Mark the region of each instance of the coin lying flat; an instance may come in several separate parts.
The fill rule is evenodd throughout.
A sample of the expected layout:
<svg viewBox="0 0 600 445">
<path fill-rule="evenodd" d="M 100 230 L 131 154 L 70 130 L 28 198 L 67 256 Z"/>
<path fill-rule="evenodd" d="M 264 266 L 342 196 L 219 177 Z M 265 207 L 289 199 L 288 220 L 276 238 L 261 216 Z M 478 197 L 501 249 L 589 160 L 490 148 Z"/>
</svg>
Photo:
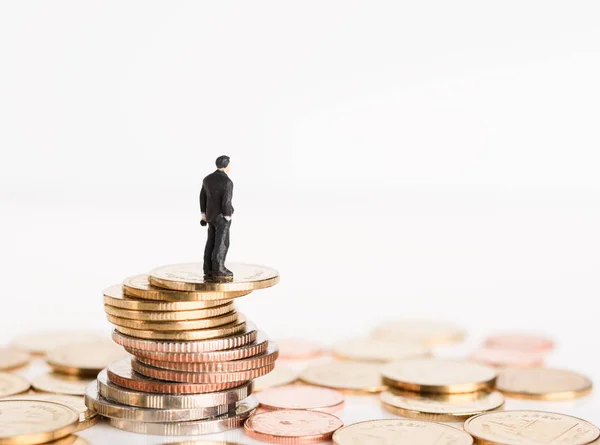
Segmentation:
<svg viewBox="0 0 600 445">
<path fill-rule="evenodd" d="M 245 433 L 252 438 L 260 441 L 281 444 L 310 444 L 330 440 L 334 432 L 343 426 L 343 422 L 337 417 L 327 413 L 302 410 L 277 410 L 259 413 L 249 418 L 244 425 Z"/>
<path fill-rule="evenodd" d="M 67 436 L 62 438 L 55 441 L 44 443 L 44 445 L 91 445 L 87 440 L 81 437 L 74 435 L 69 435 Z"/>
<path fill-rule="evenodd" d="M 233 263 L 226 266 L 234 273 L 232 281 L 221 281 L 205 280 L 202 263 L 187 263 L 161 267 L 153 270 L 149 276 L 149 281 L 152 285 L 163 288 L 184 291 L 224 292 L 247 291 L 262 289 L 275 285 L 279 280 L 279 273 L 273 269 L 257 265 Z M 211 293 L 207 293 L 205 299 L 216 299 Z"/>
<path fill-rule="evenodd" d="M 297 339 L 282 339 L 276 341 L 279 347 L 281 359 L 309 359 L 318 357 L 323 354 L 323 347 L 317 343 L 305 340 Z"/>
<path fill-rule="evenodd" d="M 481 392 L 477 398 L 469 398 L 449 400 L 437 400 L 429 396 L 425 397 L 418 394 L 408 395 L 397 394 L 391 391 L 386 391 L 381 394 L 380 399 L 384 408 L 388 411 L 403 417 L 442 422 L 459 422 L 475 415 L 485 412 L 501 409 L 504 404 L 504 398 L 502 394 L 496 391 L 490 392 Z"/>
<path fill-rule="evenodd" d="M 153 286 L 149 281 L 148 275 L 140 275 L 128 278 L 123 283 L 123 290 L 125 295 L 142 299 L 158 301 L 187 302 L 198 302 L 223 301 L 247 295 L 252 291 L 247 289 L 227 291 L 224 289 L 215 290 L 194 289 L 189 286 L 187 290 L 182 288 L 178 289 Z"/>
<path fill-rule="evenodd" d="M 228 442 L 208 440 L 194 440 L 190 441 L 174 442 L 169 442 L 162 445 L 243 445 L 243 444 L 236 442 Z"/>
<path fill-rule="evenodd" d="M 294 409 L 311 410 L 331 413 L 337 411 L 343 407 L 344 403 L 344 396 L 337 391 L 322 387 L 317 387 L 305 385 L 287 385 L 278 387 L 266 389 L 257 394 L 261 408 L 271 410 L 288 409 Z"/>
<path fill-rule="evenodd" d="M 0 371 L 5 371 L 10 370 L 21 367 L 29 363 L 30 359 L 30 355 L 28 353 L 10 348 L 0 347 Z"/>
<path fill-rule="evenodd" d="M 187 436 L 208 434 L 221 432 L 241 427 L 245 421 L 255 410 L 259 403 L 254 396 L 250 397 L 239 403 L 234 413 L 212 418 L 211 419 L 185 422 L 167 423 L 155 423 L 135 421 L 131 421 L 119 419 L 110 419 L 110 424 L 119 429 L 136 433 L 153 435 L 174 436 Z"/>
<path fill-rule="evenodd" d="M 378 339 L 392 341 L 413 342 L 422 343 L 431 346 L 461 342 L 466 334 L 460 326 L 447 322 L 412 320 L 400 320 L 382 324 L 373 331 L 372 336 Z"/>
<path fill-rule="evenodd" d="M 496 385 L 498 390 L 510 397 L 529 399 L 546 400 L 563 400 L 572 399 L 584 396 L 590 393 L 592 389 L 592 381 L 583 375 L 570 371 L 566 370 L 546 368 L 513 368 L 500 371 Z"/>
<path fill-rule="evenodd" d="M 245 382 L 238 386 L 226 390 L 201 394 L 159 394 L 127 389 L 116 385 L 109 381 L 107 371 L 103 370 L 98 376 L 98 389 L 101 395 L 105 398 L 121 404 L 137 407 L 157 409 L 168 409 L 219 408 L 215 411 L 220 411 L 224 409 L 225 411 L 214 414 L 215 416 L 227 413 L 229 405 L 237 403 L 251 395 L 252 391 L 252 386 L 251 382 Z"/>
<path fill-rule="evenodd" d="M 153 321 L 139 320 L 117 317 L 110 315 L 106 315 L 109 322 L 120 327 L 124 327 L 134 329 L 162 331 L 183 331 L 209 329 L 237 322 L 238 316 L 238 312 L 234 311 L 216 317 L 194 320 L 162 321 Z"/>
<path fill-rule="evenodd" d="M 508 334 L 500 334 L 491 336 L 486 339 L 485 345 L 489 347 L 508 349 L 514 349 L 524 351 L 548 352 L 554 348 L 554 341 L 547 337 L 529 334 Z"/>
<path fill-rule="evenodd" d="M 291 384 L 298 380 L 298 373 L 292 369 L 281 365 L 276 365 L 274 369 L 269 373 L 254 380 L 254 391 L 256 392 L 264 390 L 268 388 Z"/>
<path fill-rule="evenodd" d="M 376 364 L 353 362 L 334 362 L 330 363 L 314 365 L 307 368 L 300 374 L 300 378 L 303 382 L 314 385 L 326 387 L 347 392 L 379 392 L 385 390 L 386 386 L 381 382 L 381 366 Z"/>
<path fill-rule="evenodd" d="M 128 348 L 173 354 L 201 353 L 226 350 L 240 347 L 256 341 L 258 333 L 256 327 L 253 323 L 247 322 L 244 330 L 240 332 L 226 337 L 207 339 L 192 341 L 168 341 L 136 338 L 122 333 L 117 330 L 113 331 L 112 338 L 116 343 Z"/>
<path fill-rule="evenodd" d="M 4 445 L 13 444 L 27 445 L 41 443 L 59 439 L 68 435 L 75 431 L 79 422 L 79 413 L 67 406 L 51 402 L 26 400 L 0 400 L 0 444 Z"/>
<path fill-rule="evenodd" d="M 22 350 L 34 354 L 45 354 L 57 347 L 67 343 L 71 343 L 74 341 L 92 341 L 107 338 L 103 333 L 91 331 L 70 331 L 41 331 L 20 335 L 12 340 L 11 345 L 16 349 Z"/>
<path fill-rule="evenodd" d="M 460 430 L 443 424 L 425 421 L 406 419 L 383 419 L 358 422 L 339 429 L 333 436 L 333 443 L 337 445 L 380 445 L 384 444 L 403 445 L 427 444 L 444 445 L 473 445 L 473 439 L 470 435 Z"/>
<path fill-rule="evenodd" d="M 216 300 L 194 301 L 160 301 L 167 300 L 163 298 L 149 299 L 140 299 L 130 295 L 124 295 L 122 285 L 114 285 L 104 290 L 104 304 L 113 307 L 136 311 L 177 311 L 200 310 L 217 306 L 231 303 L 231 300 Z"/>
<path fill-rule="evenodd" d="M 122 346 L 116 344 L 109 339 L 64 344 L 48 352 L 46 360 L 49 365 L 56 371 L 65 374 L 83 376 L 94 376 L 112 362 L 120 359 L 128 355 Z"/>
<path fill-rule="evenodd" d="M 108 315 L 116 317 L 141 321 L 166 322 L 205 319 L 221 316 L 236 310 L 233 301 L 222 305 L 202 309 L 174 311 L 150 311 L 130 310 L 108 305 L 103 306 L 105 311 Z"/>
<path fill-rule="evenodd" d="M 388 362 L 411 358 L 428 356 L 430 352 L 426 346 L 420 343 L 401 342 L 381 340 L 373 338 L 356 338 L 338 342 L 333 347 L 333 353 L 336 357 L 347 360 L 366 362 Z"/>
<path fill-rule="evenodd" d="M 470 360 L 491 366 L 502 367 L 538 367 L 543 365 L 544 359 L 544 354 L 539 352 L 518 350 L 516 349 L 504 349 L 493 347 L 482 347 L 470 355 Z"/>
<path fill-rule="evenodd" d="M 29 381 L 18 375 L 0 372 L 0 398 L 6 397 L 25 392 L 29 389 L 31 385 Z"/>
<path fill-rule="evenodd" d="M 487 366 L 465 361 L 436 358 L 425 358 L 421 359 L 408 359 L 385 365 L 382 369 L 383 383 L 401 390 L 429 393 L 449 394 L 470 392 L 493 389 L 496 379 L 496 370 Z"/>
<path fill-rule="evenodd" d="M 34 389 L 38 391 L 70 395 L 79 395 L 83 396 L 85 392 L 85 387 L 93 380 L 89 379 L 83 379 L 72 376 L 65 375 L 57 373 L 47 373 L 36 376 L 31 383 Z"/>
<path fill-rule="evenodd" d="M 498 412 L 482 414 L 468 419 L 464 425 L 465 431 L 475 437 L 477 443 L 483 443 L 493 445 L 586 445 L 596 441 L 600 436 L 600 430 L 595 426 L 584 420 L 563 414 L 535 411 L 500 411 Z"/>
</svg>

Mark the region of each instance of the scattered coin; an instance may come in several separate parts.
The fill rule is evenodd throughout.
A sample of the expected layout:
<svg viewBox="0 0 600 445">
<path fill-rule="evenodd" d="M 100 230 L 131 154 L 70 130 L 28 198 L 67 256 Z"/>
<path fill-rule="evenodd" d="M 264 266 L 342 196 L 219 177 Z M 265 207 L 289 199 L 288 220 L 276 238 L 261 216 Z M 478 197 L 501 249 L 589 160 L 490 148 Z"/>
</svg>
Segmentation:
<svg viewBox="0 0 600 445">
<path fill-rule="evenodd" d="M 388 385 L 401 390 L 429 393 L 439 393 L 444 394 L 461 393 L 492 389 L 496 381 L 496 371 L 492 368 L 480 364 L 464 361 L 436 358 L 424 358 L 420 359 L 408 359 L 385 365 L 382 369 L 383 382 Z"/>
<path fill-rule="evenodd" d="M 30 355 L 28 353 L 10 348 L 0 347 L 0 371 L 6 371 L 21 367 L 29 363 L 30 359 Z"/>
<path fill-rule="evenodd" d="M 491 366 L 502 367 L 538 367 L 543 365 L 544 359 L 544 355 L 538 352 L 513 349 L 502 349 L 494 347 L 483 347 L 474 352 L 470 357 L 470 360 Z"/>
<path fill-rule="evenodd" d="M 237 322 L 238 316 L 237 310 L 229 313 L 215 317 L 195 320 L 161 321 L 153 321 L 139 320 L 117 317 L 111 315 L 107 315 L 108 321 L 116 326 L 134 329 L 158 331 L 184 331 L 210 329 Z"/>
<path fill-rule="evenodd" d="M 596 441 L 600 436 L 600 431 L 597 427 L 586 421 L 581 419 L 562 414 L 537 411 L 500 411 L 478 415 L 467 420 L 464 425 L 464 429 L 475 438 L 477 443 L 482 443 L 494 445 L 586 445 Z"/>
<path fill-rule="evenodd" d="M 74 331 L 40 331 L 33 333 L 24 334 L 14 338 L 11 344 L 14 348 L 28 352 L 32 354 L 42 354 L 44 355 L 53 349 L 64 344 L 71 343 L 75 341 L 91 341 L 104 339 L 107 337 L 100 332 L 80 331 L 72 330 Z"/>
<path fill-rule="evenodd" d="M 291 384 L 298 380 L 298 373 L 290 368 L 280 365 L 276 365 L 274 369 L 269 373 L 254 380 L 254 391 L 256 392 L 264 390 L 268 388 Z"/>
<path fill-rule="evenodd" d="M 146 299 L 139 299 L 133 296 L 123 294 L 123 287 L 120 285 L 113 285 L 104 291 L 104 304 L 113 307 L 136 311 L 177 311 L 200 310 L 217 306 L 231 303 L 231 300 L 217 300 L 195 301 L 159 301 L 168 299 L 164 298 Z"/>
<path fill-rule="evenodd" d="M 309 341 L 297 339 L 289 339 L 285 340 L 279 340 L 276 342 L 279 347 L 281 359 L 309 359 L 318 357 L 323 354 L 322 346 L 316 343 Z"/>
<path fill-rule="evenodd" d="M 93 380 L 87 379 L 82 379 L 72 376 L 56 373 L 47 373 L 36 376 L 31 383 L 33 387 L 36 391 L 72 395 L 79 395 L 83 396 L 85 392 L 85 387 Z"/>
<path fill-rule="evenodd" d="M 464 339 L 465 333 L 462 328 L 452 323 L 446 322 L 425 321 L 413 320 L 400 320 L 382 324 L 374 330 L 372 336 L 381 340 L 424 343 L 429 346 L 434 346 L 444 344 L 458 343 Z"/>
<path fill-rule="evenodd" d="M 110 419 L 111 425 L 122 430 L 143 434 L 170 436 L 189 436 L 216 433 L 241 427 L 246 419 L 254 412 L 258 404 L 258 402 L 254 396 L 250 396 L 238 405 L 235 412 L 226 415 L 204 420 L 170 423 L 155 423 L 117 419 Z"/>
<path fill-rule="evenodd" d="M 25 392 L 29 389 L 31 385 L 29 381 L 17 375 L 8 373 L 0 372 L 0 398 L 6 397 Z"/>
<path fill-rule="evenodd" d="M 128 355 L 122 346 L 119 346 L 109 339 L 102 339 L 93 341 L 70 343 L 62 345 L 48 352 L 46 360 L 48 364 L 52 367 L 54 371 L 70 375 L 85 376 L 94 376 L 112 362 L 120 359 Z"/>
<path fill-rule="evenodd" d="M 384 408 L 389 411 L 400 416 L 404 417 L 441 422 L 458 422 L 463 421 L 472 416 L 485 412 L 501 409 L 504 404 L 504 398 L 502 394 L 496 391 L 490 392 L 480 392 L 478 398 L 469 398 L 449 400 L 438 400 L 429 396 L 422 396 L 418 394 L 406 395 L 397 394 L 391 391 L 384 391 L 381 395 L 381 401 Z"/>
<path fill-rule="evenodd" d="M 304 370 L 300 375 L 300 379 L 304 382 L 312 385 L 321 386 L 348 392 L 381 392 L 387 388 L 381 379 L 381 365 L 368 363 L 350 362 L 333 362 L 331 363 L 313 365 Z"/>
<path fill-rule="evenodd" d="M 229 303 L 204 309 L 173 311 L 145 311 L 124 309 L 108 305 L 104 305 L 104 310 L 108 315 L 121 318 L 141 321 L 162 322 L 185 321 L 204 319 L 221 316 L 235 311 L 234 303 L 230 302 Z"/>
<path fill-rule="evenodd" d="M 358 422 L 339 429 L 333 436 L 333 444 L 338 445 L 381 445 L 385 444 L 396 445 L 433 444 L 440 445 L 473 445 L 473 438 L 465 432 L 447 425 L 426 421 L 406 419 L 383 419 Z"/>
<path fill-rule="evenodd" d="M 15 444 L 29 445 L 52 441 L 67 436 L 76 430 L 79 422 L 79 413 L 67 406 L 51 402 L 26 400 L 0 400 L 0 444 L 4 445 Z"/>
<path fill-rule="evenodd" d="M 201 298 L 214 299 L 218 296 L 218 292 L 252 291 L 273 286 L 279 281 L 278 271 L 263 266 L 244 264 L 228 264 L 228 268 L 234 273 L 232 281 L 221 281 L 205 280 L 202 263 L 187 263 L 161 267 L 152 271 L 149 276 L 149 281 L 152 285 L 163 288 L 184 291 L 202 291 L 207 292 L 206 297 Z M 230 295 L 224 292 L 225 296 Z"/>
<path fill-rule="evenodd" d="M 191 440 L 193 441 L 171 442 L 165 443 L 162 445 L 243 445 L 243 444 L 236 442 L 228 442 L 208 440 Z"/>
<path fill-rule="evenodd" d="M 488 337 L 485 343 L 489 347 L 527 351 L 548 352 L 554 348 L 554 343 L 552 339 L 537 335 L 519 334 L 501 334 Z"/>
<path fill-rule="evenodd" d="M 266 389 L 257 394 L 258 399 L 261 407 L 269 410 L 292 409 L 311 410 L 331 413 L 337 411 L 343 407 L 344 403 L 344 396 L 337 391 L 322 387 L 318 387 L 306 385 L 287 385 L 278 387 Z"/>
<path fill-rule="evenodd" d="M 244 425 L 245 433 L 252 438 L 264 442 L 284 444 L 308 444 L 329 441 L 335 431 L 343 426 L 343 422 L 338 417 L 323 412 L 300 410 L 276 410 L 256 414 L 248 419 Z"/>
<path fill-rule="evenodd" d="M 388 362 L 411 358 L 428 356 L 430 353 L 429 349 L 421 343 L 402 342 L 381 340 L 374 338 L 355 338 L 336 343 L 333 348 L 333 353 L 336 357 L 347 360 L 366 362 Z"/>
<path fill-rule="evenodd" d="M 55 441 L 44 443 L 44 445 L 91 445 L 87 440 L 81 437 L 74 435 L 70 435 L 63 438 L 59 439 Z"/>
<path fill-rule="evenodd" d="M 592 381 L 583 375 L 570 371 L 566 370 L 546 368 L 511 368 L 500 371 L 496 385 L 498 390 L 510 397 L 527 399 L 548 400 L 563 400 L 572 399 L 584 396 L 590 393 L 592 389 Z"/>
</svg>

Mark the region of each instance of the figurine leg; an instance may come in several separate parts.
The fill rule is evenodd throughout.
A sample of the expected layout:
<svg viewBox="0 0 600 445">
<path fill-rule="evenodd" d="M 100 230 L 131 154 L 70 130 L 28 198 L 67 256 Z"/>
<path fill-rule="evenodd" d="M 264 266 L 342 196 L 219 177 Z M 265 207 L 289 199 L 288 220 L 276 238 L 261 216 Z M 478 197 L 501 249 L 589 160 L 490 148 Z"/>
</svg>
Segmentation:
<svg viewBox="0 0 600 445">
<path fill-rule="evenodd" d="M 212 269 L 213 273 L 223 276 L 232 276 L 232 272 L 225 268 L 225 261 L 229 246 L 229 232 L 231 221 L 227 221 L 224 217 L 219 217 L 215 224 L 215 237 L 214 246 L 212 254 Z"/>
<path fill-rule="evenodd" d="M 208 223 L 208 231 L 204 254 L 204 259 L 203 268 L 205 274 L 210 274 L 212 270 L 212 259 L 215 242 L 215 225 L 212 223 Z"/>
</svg>

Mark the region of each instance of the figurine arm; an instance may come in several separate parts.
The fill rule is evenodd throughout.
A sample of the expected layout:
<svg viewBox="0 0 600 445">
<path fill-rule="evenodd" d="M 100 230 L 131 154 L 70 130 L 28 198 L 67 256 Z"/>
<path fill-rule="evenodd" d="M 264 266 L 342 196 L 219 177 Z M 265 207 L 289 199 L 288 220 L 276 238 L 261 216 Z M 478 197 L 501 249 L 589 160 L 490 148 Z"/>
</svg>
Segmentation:
<svg viewBox="0 0 600 445">
<path fill-rule="evenodd" d="M 222 198 L 221 209 L 222 207 L 222 213 L 226 220 L 231 220 L 232 215 L 234 211 L 232 204 L 233 182 L 229 181 L 226 185 Z"/>
<path fill-rule="evenodd" d="M 199 201 L 200 199 L 200 207 L 202 216 L 202 220 L 205 220 L 206 216 L 205 214 L 206 210 L 206 208 L 207 198 L 205 189 L 203 184 L 201 189 L 200 196 Z"/>
</svg>

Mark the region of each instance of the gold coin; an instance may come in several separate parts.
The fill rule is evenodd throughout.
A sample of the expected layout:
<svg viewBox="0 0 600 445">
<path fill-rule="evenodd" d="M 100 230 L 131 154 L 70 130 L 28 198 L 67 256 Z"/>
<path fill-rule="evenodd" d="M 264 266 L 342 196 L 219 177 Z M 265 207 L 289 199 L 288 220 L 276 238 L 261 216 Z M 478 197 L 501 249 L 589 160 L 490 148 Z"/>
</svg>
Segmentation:
<svg viewBox="0 0 600 445">
<path fill-rule="evenodd" d="M 97 413 L 87 408 L 84 402 L 84 397 L 79 396 L 45 393 L 36 393 L 32 394 L 22 394 L 9 397 L 3 400 L 18 400 L 41 401 L 53 402 L 70 407 L 79 413 L 79 423 L 75 432 L 78 432 L 88 428 L 96 424 L 99 420 Z"/>
<path fill-rule="evenodd" d="M 572 399 L 584 396 L 590 393 L 592 389 L 592 381 L 583 375 L 567 370 L 544 368 L 508 368 L 499 372 L 496 388 L 501 391 L 506 395 L 510 397 L 541 400 L 563 400 Z"/>
<path fill-rule="evenodd" d="M 54 370 L 65 374 L 85 376 L 95 376 L 103 369 L 111 363 L 129 355 L 122 346 L 118 345 L 109 339 L 104 339 L 88 342 L 81 342 L 66 344 L 59 347 L 49 352 L 47 356 L 47 362 Z"/>
<path fill-rule="evenodd" d="M 25 379 L 24 378 L 14 374 L 0 372 L 0 398 L 10 396 L 16 394 L 22 393 L 30 389 L 30 382 Z"/>
<path fill-rule="evenodd" d="M 466 361 L 435 358 L 423 358 L 419 359 L 408 359 L 385 365 L 382 370 L 383 383 L 402 390 L 421 392 L 446 394 L 470 392 L 493 389 L 496 379 L 496 372 L 493 368 L 483 365 Z"/>
<path fill-rule="evenodd" d="M 12 370 L 23 366 L 29 363 L 30 359 L 30 355 L 28 353 L 10 348 L 0 347 L 0 370 Z"/>
<path fill-rule="evenodd" d="M 81 437 L 74 435 L 70 435 L 55 441 L 44 443 L 44 445 L 91 445 L 87 440 Z M 94 417 L 99 419 L 99 416 Z"/>
<path fill-rule="evenodd" d="M 496 391 L 490 392 L 480 392 L 476 399 L 468 398 L 461 401 L 456 400 L 452 401 L 438 400 L 429 396 L 425 397 L 418 394 L 408 395 L 403 395 L 395 393 L 391 391 L 386 391 L 381 394 L 380 399 L 384 408 L 389 411 L 400 416 L 404 417 L 443 422 L 459 422 L 478 414 L 485 412 L 501 409 L 504 404 L 504 398 L 502 394 Z"/>
<path fill-rule="evenodd" d="M 134 297 L 147 300 L 181 302 L 188 301 L 219 301 L 228 300 L 246 295 L 250 293 L 251 289 L 234 290 L 230 291 L 223 289 L 199 289 L 167 288 L 154 286 L 150 283 L 148 275 L 138 275 L 124 280 L 123 285 L 124 294 L 129 297 Z"/>
<path fill-rule="evenodd" d="M 222 292 L 251 291 L 274 286 L 279 280 L 278 272 L 273 269 L 257 265 L 241 264 L 228 264 L 228 268 L 233 272 L 233 280 L 227 281 L 205 280 L 202 263 L 184 263 L 157 268 L 150 273 L 149 281 L 152 285 L 169 289 L 184 291 Z M 209 292 L 206 297 L 200 299 L 212 299 Z"/>
<path fill-rule="evenodd" d="M 381 365 L 369 363 L 351 362 L 333 362 L 331 363 L 313 365 L 304 370 L 300 375 L 300 380 L 309 384 L 331 388 L 346 392 L 368 393 L 381 392 L 387 388 L 381 381 Z"/>
<path fill-rule="evenodd" d="M 373 331 L 372 336 L 381 340 L 411 342 L 416 342 L 425 344 L 429 346 L 434 346 L 444 344 L 448 344 L 461 342 L 465 336 L 465 332 L 461 327 L 449 322 L 421 321 L 417 320 L 400 320 L 382 324 Z"/>
<path fill-rule="evenodd" d="M 34 354 L 45 354 L 55 348 L 64 344 L 71 343 L 75 341 L 92 341 L 106 338 L 106 335 L 99 332 L 89 331 L 65 330 L 67 331 L 40 331 L 33 333 L 25 334 L 14 338 L 11 344 L 14 348 Z"/>
<path fill-rule="evenodd" d="M 202 309 L 179 311 L 144 311 L 130 310 L 112 306 L 105 304 L 104 309 L 107 314 L 113 316 L 128 319 L 159 322 L 175 321 L 204 319 L 216 317 L 226 314 L 235 310 L 233 302 L 228 303 L 210 308 Z"/>
<path fill-rule="evenodd" d="M 123 286 L 119 285 L 114 285 L 104 290 L 104 304 L 113 307 L 137 311 L 178 311 L 199 310 L 214 307 L 232 302 L 232 300 L 218 300 L 196 301 L 156 301 L 140 299 L 130 296 L 123 295 Z"/>
<path fill-rule="evenodd" d="M 563 414 L 538 411 L 502 411 L 478 415 L 467 420 L 464 425 L 465 431 L 473 436 L 478 444 L 495 445 L 587 445 L 597 440 L 600 436 L 600 430 L 595 426 L 584 420 Z"/>
<path fill-rule="evenodd" d="M 473 445 L 473 439 L 470 435 L 453 427 L 438 423 L 407 419 L 383 419 L 359 422 L 343 427 L 334 433 L 332 442 L 336 445 L 411 445 L 417 444 L 440 445 Z"/>
<path fill-rule="evenodd" d="M 161 331 L 187 331 L 213 328 L 237 322 L 238 316 L 237 310 L 229 313 L 216 317 L 206 319 L 173 321 L 171 322 L 166 321 L 162 322 L 138 320 L 116 317 L 111 315 L 107 315 L 108 321 L 114 325 L 134 329 Z"/>
<path fill-rule="evenodd" d="M 298 379 L 298 373 L 292 369 L 284 366 L 276 364 L 275 368 L 269 373 L 254 380 L 253 381 L 254 393 L 268 388 L 286 385 L 296 382 Z"/>
<path fill-rule="evenodd" d="M 135 329 L 120 326 L 116 326 L 117 331 L 132 337 L 146 339 L 173 340 L 180 340 L 185 341 L 210 339 L 231 336 L 244 331 L 246 327 L 246 317 L 242 314 L 238 314 L 238 318 L 237 322 L 210 329 L 206 329 L 183 331 L 159 331 Z"/>
<path fill-rule="evenodd" d="M 67 406 L 55 403 L 43 401 L 19 400 L 0 400 L 0 445 L 24 445 L 37 444 L 59 439 L 68 435 L 76 430 L 79 419 L 79 413 Z"/>
<path fill-rule="evenodd" d="M 430 352 L 428 348 L 422 344 L 418 343 L 405 343 L 388 341 L 371 338 L 356 338 L 338 342 L 333 347 L 333 353 L 336 357 L 347 360 L 366 362 L 389 362 L 409 358 L 428 356 Z"/>
<path fill-rule="evenodd" d="M 72 395 L 79 395 L 83 396 L 85 393 L 85 387 L 94 379 L 82 379 L 72 376 L 56 373 L 47 373 L 36 376 L 31 383 L 35 391 Z"/>
</svg>

